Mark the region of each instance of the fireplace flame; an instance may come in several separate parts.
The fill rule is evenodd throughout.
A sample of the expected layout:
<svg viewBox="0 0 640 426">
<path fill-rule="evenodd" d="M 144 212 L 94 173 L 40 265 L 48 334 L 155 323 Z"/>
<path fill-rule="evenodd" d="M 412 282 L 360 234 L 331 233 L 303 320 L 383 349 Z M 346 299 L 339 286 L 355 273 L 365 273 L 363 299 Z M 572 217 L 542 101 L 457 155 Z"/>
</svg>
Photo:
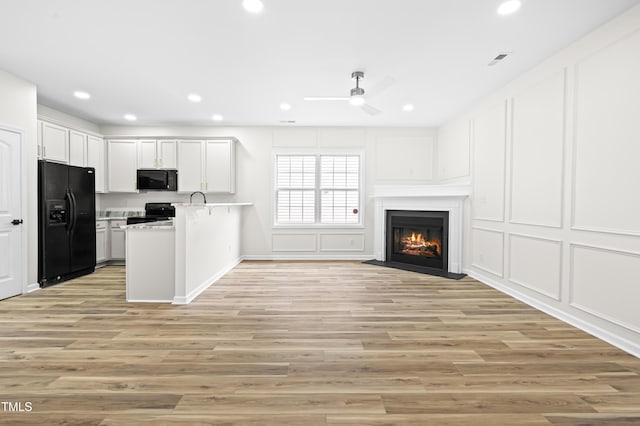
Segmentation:
<svg viewBox="0 0 640 426">
<path fill-rule="evenodd" d="M 411 232 L 411 235 L 405 237 L 402 243 L 403 248 L 402 253 L 409 254 L 427 256 L 441 256 L 441 243 L 437 240 L 426 240 L 421 233 Z"/>
</svg>

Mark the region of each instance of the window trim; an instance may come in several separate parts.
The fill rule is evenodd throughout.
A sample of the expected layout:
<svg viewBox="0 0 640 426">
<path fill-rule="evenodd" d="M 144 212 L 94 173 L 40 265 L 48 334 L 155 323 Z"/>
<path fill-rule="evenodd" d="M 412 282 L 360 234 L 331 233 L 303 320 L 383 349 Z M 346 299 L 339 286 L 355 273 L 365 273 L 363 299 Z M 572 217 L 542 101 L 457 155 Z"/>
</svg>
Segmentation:
<svg viewBox="0 0 640 426">
<path fill-rule="evenodd" d="M 337 148 L 333 149 L 301 148 L 279 148 L 272 150 L 272 173 L 271 180 L 272 192 L 271 196 L 272 208 L 272 229 L 365 229 L 365 155 L 364 150 Z M 320 190 L 320 156 L 346 156 L 350 155 L 359 157 L 359 222 L 352 224 L 328 224 L 320 223 L 320 199 L 321 195 Z M 315 210 L 315 223 L 311 224 L 290 224 L 277 222 L 277 157 L 286 155 L 293 156 L 307 156 L 312 155 L 316 157 L 316 181 L 314 189 L 316 199 Z"/>
</svg>

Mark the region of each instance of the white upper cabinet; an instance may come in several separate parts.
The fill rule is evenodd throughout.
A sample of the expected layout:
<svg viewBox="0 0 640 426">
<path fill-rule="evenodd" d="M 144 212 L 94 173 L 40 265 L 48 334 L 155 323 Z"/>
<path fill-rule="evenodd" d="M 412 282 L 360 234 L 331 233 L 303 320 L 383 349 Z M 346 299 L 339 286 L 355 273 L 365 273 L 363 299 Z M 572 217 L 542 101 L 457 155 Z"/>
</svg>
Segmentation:
<svg viewBox="0 0 640 426">
<path fill-rule="evenodd" d="M 96 193 L 102 193 L 106 192 L 105 165 L 105 157 L 104 152 L 105 150 L 104 139 L 93 136 L 88 136 L 87 141 L 87 159 L 86 166 L 95 168 L 95 187 Z"/>
<path fill-rule="evenodd" d="M 213 193 L 235 193 L 235 163 L 236 159 L 235 150 L 235 140 L 210 140 L 206 142 L 206 191 Z"/>
<path fill-rule="evenodd" d="M 158 140 L 157 143 L 157 160 L 159 168 L 173 169 L 177 168 L 177 141 L 173 140 Z"/>
<path fill-rule="evenodd" d="M 156 140 L 139 140 L 138 143 L 138 168 L 145 169 L 154 168 L 158 167 L 157 165 L 156 152 Z"/>
<path fill-rule="evenodd" d="M 43 121 L 38 121 L 38 158 L 53 161 L 61 162 L 80 167 L 93 167 L 95 170 L 95 187 L 96 193 L 102 193 L 106 192 L 106 183 L 105 144 L 102 138 L 53 124 Z"/>
<path fill-rule="evenodd" d="M 138 166 L 138 140 L 108 140 L 108 192 L 137 192 L 136 183 L 136 173 Z"/>
<path fill-rule="evenodd" d="M 69 164 L 72 165 L 82 167 L 86 166 L 87 162 L 87 135 L 76 131 L 70 130 L 69 133 Z"/>
<path fill-rule="evenodd" d="M 69 129 L 46 122 L 41 122 L 41 157 L 47 160 L 59 162 L 65 164 L 69 162 Z"/>
<path fill-rule="evenodd" d="M 205 189 L 203 159 L 204 141 L 198 140 L 182 140 L 178 142 L 178 162 L 177 166 L 178 172 L 178 191 L 183 192 L 204 191 Z"/>
<path fill-rule="evenodd" d="M 177 164 L 176 159 L 176 140 L 139 140 L 138 161 L 138 167 L 147 169 L 150 168 L 158 168 L 171 169 L 176 168 Z"/>
<path fill-rule="evenodd" d="M 235 165 L 236 151 L 234 138 L 226 140 L 184 140 L 178 141 L 178 188 L 180 192 L 187 192 L 200 191 L 214 193 L 235 193 Z"/>
</svg>

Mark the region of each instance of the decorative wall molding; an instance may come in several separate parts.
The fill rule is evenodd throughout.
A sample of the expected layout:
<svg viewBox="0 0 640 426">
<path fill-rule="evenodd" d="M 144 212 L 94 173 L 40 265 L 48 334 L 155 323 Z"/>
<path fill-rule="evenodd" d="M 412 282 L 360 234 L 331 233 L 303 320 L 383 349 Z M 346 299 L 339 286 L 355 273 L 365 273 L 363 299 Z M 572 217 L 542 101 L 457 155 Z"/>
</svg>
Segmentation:
<svg viewBox="0 0 640 426">
<path fill-rule="evenodd" d="M 484 228 L 475 226 L 472 226 L 472 235 L 474 231 L 480 231 L 498 234 L 501 236 L 501 249 L 502 267 L 502 271 L 495 271 L 485 266 L 478 264 L 473 258 L 472 261 L 471 266 L 501 278 L 505 277 L 504 276 L 504 272 L 505 264 L 504 260 L 505 252 L 505 232 L 497 230 Z M 472 239 L 473 242 L 473 235 Z M 473 255 L 473 248 L 472 253 Z"/>
<path fill-rule="evenodd" d="M 365 234 L 361 232 L 359 233 L 352 232 L 338 233 L 322 232 L 318 234 L 319 242 L 319 252 L 360 252 L 364 251 L 365 247 Z M 328 238 L 333 237 L 355 237 L 349 240 L 354 242 L 359 240 L 359 244 L 355 247 L 343 248 L 325 248 L 325 242 L 323 238 L 324 237 Z"/>
<path fill-rule="evenodd" d="M 559 229 L 563 228 L 564 206 L 564 201 L 566 193 L 564 182 L 565 172 L 567 116 L 567 88 L 568 72 L 566 66 L 559 71 L 545 77 L 511 97 L 511 112 L 510 116 L 511 130 L 509 137 L 510 152 L 509 159 L 510 163 L 508 168 L 509 190 L 508 217 L 510 223 Z M 556 224 L 542 223 L 534 221 L 527 221 L 514 219 L 514 173 L 516 163 L 514 157 L 517 132 L 516 125 L 518 98 L 521 97 L 547 83 L 547 81 L 561 76 L 562 82 L 561 92 L 562 100 L 562 121 L 559 138 L 561 141 L 561 155 L 559 159 L 559 183 L 560 189 L 559 210 Z M 539 165 L 541 171 L 547 170 Z"/>
<path fill-rule="evenodd" d="M 640 261 L 640 253 L 616 249 L 595 246 L 591 245 L 574 243 L 570 243 L 569 280 L 569 305 L 574 308 L 621 327 L 640 334 L 640 327 L 638 327 L 599 311 L 591 307 L 585 306 L 579 303 L 575 299 L 575 291 L 576 287 L 575 278 L 575 249 L 580 248 L 595 251 L 624 256 L 628 256 L 636 258 Z"/>
<path fill-rule="evenodd" d="M 317 233 L 273 233 L 272 236 L 272 252 L 317 252 Z M 277 248 L 278 244 L 277 240 L 279 237 L 292 238 L 298 237 L 305 238 L 311 238 L 313 241 L 311 246 L 307 248 L 288 248 L 284 247 L 280 248 Z"/>
<path fill-rule="evenodd" d="M 552 239 L 516 233 L 509 233 L 507 237 L 509 242 L 509 253 L 507 267 L 507 279 L 511 282 L 535 292 L 543 296 L 548 297 L 556 301 L 561 301 L 562 273 L 563 260 L 562 251 L 563 241 Z M 513 237 L 534 240 L 542 241 L 554 244 L 559 248 L 558 262 L 559 264 L 557 280 L 557 289 L 555 293 L 549 293 L 539 288 L 532 284 L 523 282 L 513 278 L 512 273 L 512 241 Z"/>
</svg>

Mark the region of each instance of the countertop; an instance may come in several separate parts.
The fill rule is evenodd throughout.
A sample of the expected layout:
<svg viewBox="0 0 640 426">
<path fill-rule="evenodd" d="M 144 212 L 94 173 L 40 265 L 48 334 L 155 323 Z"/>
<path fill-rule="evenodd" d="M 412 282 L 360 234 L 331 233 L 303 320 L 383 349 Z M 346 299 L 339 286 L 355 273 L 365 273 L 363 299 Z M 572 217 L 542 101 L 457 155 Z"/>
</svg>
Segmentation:
<svg viewBox="0 0 640 426">
<path fill-rule="evenodd" d="M 163 220 L 161 221 L 149 222 L 143 223 L 133 224 L 122 226 L 122 228 L 129 230 L 134 229 L 138 230 L 139 229 L 152 229 L 171 230 L 175 229 L 175 227 L 172 220 Z"/>
<path fill-rule="evenodd" d="M 241 206 L 250 206 L 254 203 L 250 203 L 244 202 L 246 203 L 172 203 L 173 206 L 180 207 L 220 207 Z"/>
</svg>

